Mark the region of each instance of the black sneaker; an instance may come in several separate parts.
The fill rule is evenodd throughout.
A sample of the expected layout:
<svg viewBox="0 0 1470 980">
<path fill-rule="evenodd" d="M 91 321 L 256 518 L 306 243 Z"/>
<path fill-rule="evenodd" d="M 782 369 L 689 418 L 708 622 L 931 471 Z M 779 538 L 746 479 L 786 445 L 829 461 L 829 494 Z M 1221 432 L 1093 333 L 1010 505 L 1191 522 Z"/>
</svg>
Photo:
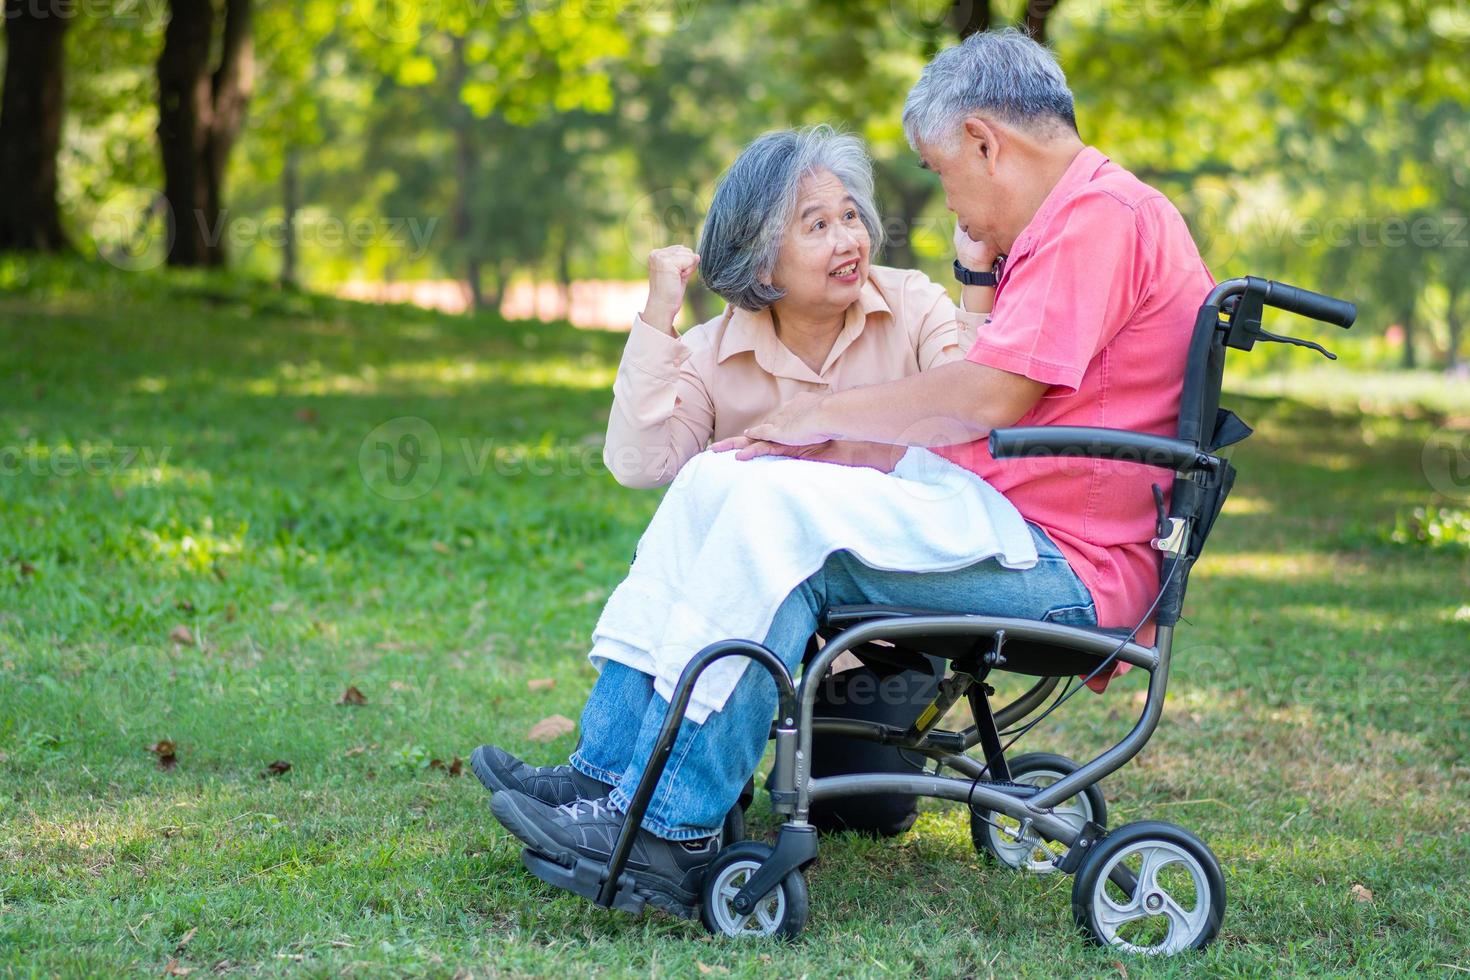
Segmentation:
<svg viewBox="0 0 1470 980">
<path fill-rule="evenodd" d="M 578 771 L 568 764 L 545 767 L 533 767 L 495 745 L 482 745 L 472 752 L 470 759 L 472 769 L 482 784 L 493 793 L 512 791 L 524 793 L 546 804 L 557 806 L 580 798 L 591 799 L 606 797 L 612 787 Z"/>
<path fill-rule="evenodd" d="M 574 867 L 579 859 L 607 863 L 623 823 L 623 815 L 614 809 L 608 799 L 580 800 L 552 807 L 521 792 L 496 793 L 490 807 L 505 828 L 536 852 L 565 867 Z M 635 891 L 651 904 L 674 914 L 692 918 L 697 914 L 705 870 L 720 851 L 720 835 L 684 842 L 667 841 L 640 828 L 630 852 L 625 872 L 633 877 Z"/>
</svg>

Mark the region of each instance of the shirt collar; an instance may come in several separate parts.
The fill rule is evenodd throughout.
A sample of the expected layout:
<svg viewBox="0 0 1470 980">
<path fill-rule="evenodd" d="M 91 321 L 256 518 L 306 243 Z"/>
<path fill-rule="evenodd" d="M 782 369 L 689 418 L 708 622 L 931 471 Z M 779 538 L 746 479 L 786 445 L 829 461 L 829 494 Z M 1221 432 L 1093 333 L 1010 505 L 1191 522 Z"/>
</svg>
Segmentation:
<svg viewBox="0 0 1470 980">
<path fill-rule="evenodd" d="M 1086 185 L 1109 160 L 1102 152 L 1091 146 L 1084 146 L 1074 158 L 1014 243 L 1006 261 L 1011 262 L 1032 250 L 1038 238 L 1058 211 L 1079 191 Z"/>
<path fill-rule="evenodd" d="M 823 378 L 839 357 L 861 334 L 870 316 L 878 313 L 891 315 L 891 309 L 870 276 L 860 292 L 859 298 L 846 311 L 843 326 L 820 372 L 814 372 L 777 338 L 770 308 L 752 312 L 732 305 L 726 309 L 724 329 L 716 359 L 721 363 L 738 353 L 749 351 L 754 353 L 757 364 L 769 374 L 816 383 L 824 383 Z"/>
</svg>

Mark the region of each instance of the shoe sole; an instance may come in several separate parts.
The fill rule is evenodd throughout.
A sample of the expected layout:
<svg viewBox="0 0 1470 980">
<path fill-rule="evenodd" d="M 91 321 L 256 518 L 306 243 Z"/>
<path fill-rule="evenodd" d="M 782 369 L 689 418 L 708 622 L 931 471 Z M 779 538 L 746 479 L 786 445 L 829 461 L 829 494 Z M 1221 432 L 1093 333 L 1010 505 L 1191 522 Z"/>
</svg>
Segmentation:
<svg viewBox="0 0 1470 980">
<path fill-rule="evenodd" d="M 490 804 L 493 813 L 503 826 L 532 850 L 559 865 L 571 869 L 581 862 L 602 864 L 582 855 L 548 835 L 522 813 L 513 795 L 495 795 Z M 633 878 L 635 893 L 651 905 L 680 917 L 692 919 L 699 916 L 698 895 L 671 888 L 661 879 L 646 877 L 638 871 L 629 869 L 623 872 Z"/>
<path fill-rule="evenodd" d="M 485 746 L 481 746 L 472 752 L 470 760 L 472 770 L 483 786 L 493 794 L 509 789 L 517 788 L 504 783 L 497 777 L 484 756 Z"/>
</svg>

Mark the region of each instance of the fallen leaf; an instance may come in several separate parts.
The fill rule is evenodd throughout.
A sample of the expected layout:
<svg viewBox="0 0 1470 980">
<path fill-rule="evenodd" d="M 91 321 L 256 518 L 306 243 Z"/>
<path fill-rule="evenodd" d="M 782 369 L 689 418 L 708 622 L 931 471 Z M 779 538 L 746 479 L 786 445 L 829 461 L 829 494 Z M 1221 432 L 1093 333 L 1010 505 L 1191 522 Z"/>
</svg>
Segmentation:
<svg viewBox="0 0 1470 980">
<path fill-rule="evenodd" d="M 545 742 L 550 741 L 575 731 L 576 725 L 571 719 L 559 714 L 554 714 L 543 719 L 534 724 L 528 732 L 527 737 L 534 741 Z"/>
<path fill-rule="evenodd" d="M 529 690 L 534 691 L 549 690 L 554 688 L 556 682 L 554 678 L 536 678 L 528 681 L 527 686 Z"/>
<path fill-rule="evenodd" d="M 455 755 L 447 770 L 448 774 L 453 777 L 457 777 L 461 775 L 463 771 L 463 760 L 459 757 Z"/>
<path fill-rule="evenodd" d="M 34 575 L 36 571 L 35 566 L 25 561 L 21 561 L 19 565 L 19 570 L 22 577 L 29 577 Z"/>
<path fill-rule="evenodd" d="M 178 942 L 175 947 L 176 951 L 180 951 L 194 938 L 197 933 L 197 927 L 192 927 L 185 934 Z"/>
<path fill-rule="evenodd" d="M 192 972 L 191 968 L 181 966 L 178 962 L 177 958 L 170 958 L 163 970 L 163 975 L 168 976 L 187 976 Z"/>
<path fill-rule="evenodd" d="M 181 611 L 190 613 L 194 612 L 195 608 L 191 600 L 186 598 L 176 601 L 176 608 Z"/>
<path fill-rule="evenodd" d="M 149 746 L 148 750 L 157 756 L 161 768 L 167 770 L 173 768 L 177 762 L 175 742 L 168 740 L 160 740 Z"/>
<path fill-rule="evenodd" d="M 307 424 L 315 423 L 318 419 L 318 414 L 314 409 L 307 407 L 296 409 L 295 417 L 298 421 Z"/>
<path fill-rule="evenodd" d="M 725 974 L 729 972 L 727 968 L 719 965 L 708 965 L 699 961 L 695 961 L 700 973 L 706 975 L 714 973 Z"/>
<path fill-rule="evenodd" d="M 440 759 L 436 758 L 432 758 L 429 763 L 428 768 L 433 769 L 443 769 L 447 768 L 445 763 Z"/>
<path fill-rule="evenodd" d="M 442 541 L 434 540 L 431 545 L 431 546 L 435 552 L 446 555 L 451 553 L 450 547 Z"/>
<path fill-rule="evenodd" d="M 273 615 L 281 615 L 288 611 L 289 607 L 288 603 L 282 602 L 271 603 L 267 610 Z"/>
<path fill-rule="evenodd" d="M 1350 893 L 1355 900 L 1364 903 L 1371 902 L 1374 896 L 1372 891 L 1361 884 L 1353 884 L 1350 889 Z"/>
<path fill-rule="evenodd" d="M 234 622 L 238 616 L 238 608 L 235 603 L 231 602 L 226 605 L 224 614 L 226 622 Z"/>
<path fill-rule="evenodd" d="M 368 770 L 364 775 L 366 779 L 370 780 L 374 780 L 377 778 L 377 774 L 375 770 Z"/>
<path fill-rule="evenodd" d="M 269 776 L 278 776 L 288 772 L 292 768 L 291 763 L 283 760 L 277 760 L 270 763 L 259 775 L 263 778 Z"/>
<path fill-rule="evenodd" d="M 192 633 L 186 625 L 178 625 L 169 632 L 169 639 L 176 644 L 193 646 L 195 643 L 195 639 Z"/>
<path fill-rule="evenodd" d="M 367 751 L 366 747 L 360 745 L 348 749 L 344 754 L 344 758 L 350 758 L 362 754 Z"/>
<path fill-rule="evenodd" d="M 358 706 L 367 704 L 367 699 L 363 693 L 354 685 L 349 685 L 338 700 L 337 704 Z"/>
</svg>

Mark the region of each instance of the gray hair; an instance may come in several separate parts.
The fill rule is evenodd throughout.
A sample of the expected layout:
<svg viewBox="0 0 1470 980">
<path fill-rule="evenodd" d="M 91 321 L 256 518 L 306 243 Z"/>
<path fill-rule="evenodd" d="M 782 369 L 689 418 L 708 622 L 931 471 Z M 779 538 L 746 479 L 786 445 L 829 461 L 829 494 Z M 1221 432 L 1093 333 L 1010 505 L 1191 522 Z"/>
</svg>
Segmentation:
<svg viewBox="0 0 1470 980">
<path fill-rule="evenodd" d="M 901 121 L 910 144 L 917 150 L 917 143 L 951 146 L 966 115 L 986 113 L 1012 125 L 1035 131 L 1055 128 L 1059 123 L 1076 133 L 1074 101 L 1063 71 L 1050 50 L 1019 30 L 974 33 L 962 42 L 939 53 L 925 68 L 907 98 Z"/>
<path fill-rule="evenodd" d="M 869 234 L 872 255 L 881 247 L 883 231 L 874 200 L 872 164 L 861 138 L 824 125 L 766 133 L 746 147 L 720 180 L 707 214 L 699 244 L 700 274 L 706 286 L 732 304 L 750 311 L 764 310 L 786 294 L 770 282 L 785 233 L 794 213 L 802 178 L 823 170 L 832 172 L 853 199 L 858 216 Z"/>
</svg>

